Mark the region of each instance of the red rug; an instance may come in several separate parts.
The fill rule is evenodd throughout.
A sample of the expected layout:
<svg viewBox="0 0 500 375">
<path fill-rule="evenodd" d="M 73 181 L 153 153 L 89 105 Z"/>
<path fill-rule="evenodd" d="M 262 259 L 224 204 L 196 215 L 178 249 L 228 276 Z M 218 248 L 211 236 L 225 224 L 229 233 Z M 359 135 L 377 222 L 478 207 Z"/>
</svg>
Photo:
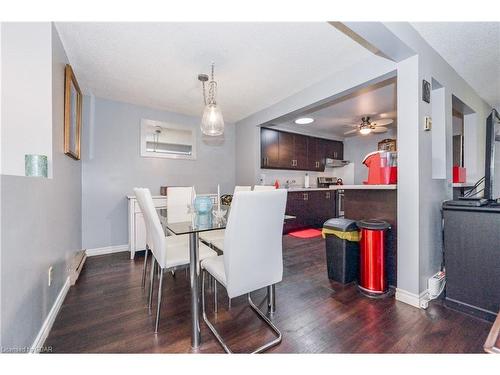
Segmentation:
<svg viewBox="0 0 500 375">
<path fill-rule="evenodd" d="M 288 234 L 294 237 L 306 239 L 307 238 L 313 238 L 318 237 L 322 235 L 322 231 L 319 229 L 303 229 L 305 230 L 300 230 L 289 232 Z"/>
</svg>

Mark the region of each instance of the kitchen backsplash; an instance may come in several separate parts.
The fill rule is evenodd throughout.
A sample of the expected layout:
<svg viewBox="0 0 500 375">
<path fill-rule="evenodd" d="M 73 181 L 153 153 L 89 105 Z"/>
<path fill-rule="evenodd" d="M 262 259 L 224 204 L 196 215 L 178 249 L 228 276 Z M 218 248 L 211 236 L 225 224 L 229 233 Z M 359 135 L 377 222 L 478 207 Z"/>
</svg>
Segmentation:
<svg viewBox="0 0 500 375">
<path fill-rule="evenodd" d="M 264 179 L 263 182 L 257 180 L 257 184 L 261 183 L 267 185 L 274 184 L 277 179 L 281 187 L 284 186 L 288 180 L 291 187 L 303 187 L 305 174 L 308 173 L 311 187 L 317 187 L 317 177 L 324 177 L 322 176 L 342 178 L 344 184 L 354 184 L 354 167 L 351 163 L 346 166 L 337 168 L 326 168 L 324 172 L 315 172 L 280 170 L 275 170 L 261 169 L 259 179 Z"/>
</svg>

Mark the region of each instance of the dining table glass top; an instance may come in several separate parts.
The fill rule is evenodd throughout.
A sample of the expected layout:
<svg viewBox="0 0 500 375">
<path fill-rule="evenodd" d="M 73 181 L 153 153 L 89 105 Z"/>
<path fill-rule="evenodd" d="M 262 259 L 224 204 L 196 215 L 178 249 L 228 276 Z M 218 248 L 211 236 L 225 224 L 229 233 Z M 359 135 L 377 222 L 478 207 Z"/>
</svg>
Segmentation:
<svg viewBox="0 0 500 375">
<path fill-rule="evenodd" d="M 174 206 L 170 208 L 178 213 L 180 212 L 182 217 L 186 220 L 181 221 L 177 218 L 173 219 L 169 217 L 167 208 L 161 208 L 157 210 L 160 218 L 160 221 L 165 232 L 169 231 L 176 235 L 188 234 L 192 233 L 210 231 L 214 230 L 225 229 L 229 212 L 229 206 L 221 205 L 220 207 L 214 206 L 207 211 L 201 212 L 197 212 L 188 206 Z"/>
<path fill-rule="evenodd" d="M 196 233 L 216 230 L 225 229 L 227 224 L 227 220 L 230 212 L 230 206 L 222 205 L 219 206 L 215 205 L 212 208 L 205 212 L 197 212 L 187 205 L 185 206 L 174 206 L 170 208 L 178 213 L 180 212 L 183 220 L 179 220 L 178 217 L 173 219 L 171 216 L 178 216 L 176 215 L 168 215 L 168 208 L 161 208 L 157 209 L 163 229 L 167 233 L 169 232 L 178 235 Z M 285 215 L 284 220 L 294 219 L 296 216 Z"/>
</svg>

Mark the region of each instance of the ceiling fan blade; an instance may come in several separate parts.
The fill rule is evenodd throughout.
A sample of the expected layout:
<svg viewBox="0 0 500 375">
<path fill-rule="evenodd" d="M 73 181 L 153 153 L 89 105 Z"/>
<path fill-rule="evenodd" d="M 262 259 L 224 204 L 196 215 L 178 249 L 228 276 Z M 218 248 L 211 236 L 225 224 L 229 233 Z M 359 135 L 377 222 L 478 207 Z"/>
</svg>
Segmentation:
<svg viewBox="0 0 500 375">
<path fill-rule="evenodd" d="M 388 129 L 386 127 L 380 126 L 378 127 L 376 127 L 372 129 L 372 132 L 377 133 L 383 133 L 387 132 Z"/>
<path fill-rule="evenodd" d="M 344 132 L 344 136 L 345 135 L 353 134 L 358 132 L 358 129 L 354 129 L 346 132 Z"/>
<path fill-rule="evenodd" d="M 381 119 L 374 121 L 373 120 L 373 125 L 376 126 L 383 126 L 388 125 L 394 122 L 394 120 L 393 119 L 385 118 L 386 119 Z"/>
</svg>

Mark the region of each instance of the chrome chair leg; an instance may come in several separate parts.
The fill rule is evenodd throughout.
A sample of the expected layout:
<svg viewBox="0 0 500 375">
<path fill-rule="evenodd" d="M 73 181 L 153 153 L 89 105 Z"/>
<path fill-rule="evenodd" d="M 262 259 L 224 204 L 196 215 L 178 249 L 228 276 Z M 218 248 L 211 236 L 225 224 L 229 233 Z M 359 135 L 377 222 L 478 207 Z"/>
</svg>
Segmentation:
<svg viewBox="0 0 500 375">
<path fill-rule="evenodd" d="M 149 288 L 148 305 L 149 312 L 151 312 L 152 304 L 152 298 L 154 283 L 154 276 L 156 265 L 156 260 L 153 255 L 152 257 L 150 275 L 150 284 Z"/>
<path fill-rule="evenodd" d="M 141 286 L 143 290 L 145 287 L 146 276 L 147 270 L 147 264 L 148 254 L 149 250 L 147 244 L 146 246 L 144 260 L 143 270 L 142 275 Z"/>
<path fill-rule="evenodd" d="M 204 270 L 202 270 L 202 312 L 203 318 L 205 322 L 216 338 L 227 353 L 233 353 L 225 343 L 215 328 L 208 319 L 206 314 L 205 303 L 205 274 L 208 273 Z"/>
<path fill-rule="evenodd" d="M 161 305 L 162 295 L 162 291 L 163 273 L 163 269 L 160 269 L 159 276 L 158 298 L 157 307 L 156 320 L 155 329 L 155 333 L 158 333 L 159 322 L 160 316 Z"/>
<path fill-rule="evenodd" d="M 275 339 L 261 346 L 251 353 L 253 354 L 262 352 L 270 348 L 279 344 L 282 340 L 282 334 L 278 329 L 271 321 L 254 303 L 251 298 L 250 292 L 247 295 L 248 302 L 250 306 L 256 313 L 273 331 L 277 336 Z M 206 270 L 202 270 L 202 312 L 203 318 L 205 322 L 211 331 L 219 342 L 223 348 L 227 353 L 232 353 L 232 352 L 213 325 L 208 319 L 206 314 L 205 303 L 205 282 L 204 284 Z"/>
<path fill-rule="evenodd" d="M 253 353 L 259 353 L 279 344 L 282 340 L 282 335 L 278 328 L 274 325 L 271 321 L 254 303 L 251 298 L 251 294 L 249 292 L 247 295 L 248 302 L 250 306 L 265 323 L 267 323 L 270 328 L 274 331 L 277 336 L 276 338 L 268 343 L 263 345 L 255 350 Z"/>
<path fill-rule="evenodd" d="M 231 307 L 231 303 L 232 299 L 228 297 L 228 308 L 230 311 Z"/>
<path fill-rule="evenodd" d="M 274 284 L 267 287 L 267 299 L 268 311 L 270 314 L 274 314 L 276 310 L 276 305 L 275 290 L 275 286 Z"/>
</svg>

